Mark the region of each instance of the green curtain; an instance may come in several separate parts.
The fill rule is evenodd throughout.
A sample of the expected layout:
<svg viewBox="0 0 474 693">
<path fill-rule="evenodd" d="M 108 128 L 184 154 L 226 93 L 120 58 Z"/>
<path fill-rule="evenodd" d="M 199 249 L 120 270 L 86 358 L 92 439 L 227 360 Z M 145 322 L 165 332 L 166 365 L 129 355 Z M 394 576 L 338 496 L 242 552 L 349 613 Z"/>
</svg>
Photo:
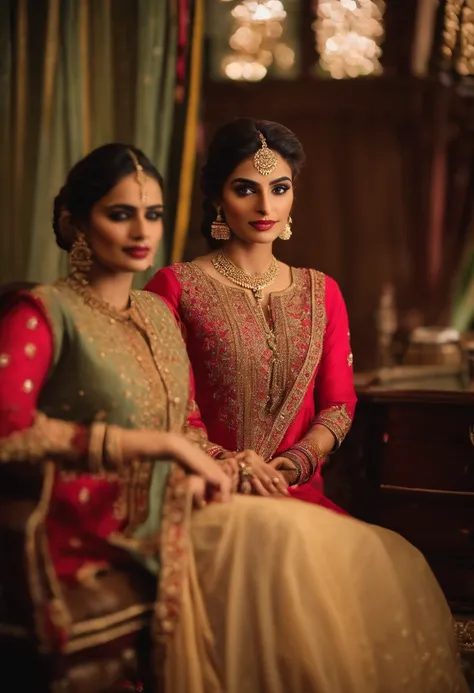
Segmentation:
<svg viewBox="0 0 474 693">
<path fill-rule="evenodd" d="M 152 157 L 158 169 L 166 179 L 169 150 L 174 114 L 174 100 L 176 73 L 177 41 L 177 13 L 173 2 L 156 2 L 156 0 L 138 0 L 138 55 L 136 101 L 136 115 L 134 141 L 137 146 Z M 155 266 L 142 275 L 135 278 L 135 285 L 140 287 L 152 276 L 157 268 L 166 264 L 168 253 L 165 233 L 164 240 L 155 258 Z M 173 103 L 173 109 L 168 105 Z"/>
<path fill-rule="evenodd" d="M 176 0 L 3 0 L 0 4 L 0 220 L 2 227 L 0 246 L 0 283 L 26 280 L 52 282 L 66 270 L 66 256 L 56 245 L 51 226 L 52 205 L 70 167 L 92 148 L 109 141 L 130 142 L 143 149 L 166 178 L 167 188 L 176 188 L 180 182 L 167 179 L 172 142 L 184 136 L 184 120 L 176 114 L 182 106 L 175 101 L 178 30 L 178 9 Z M 153 270 L 168 262 L 173 243 L 174 219 L 168 217 L 167 240 L 156 260 L 156 267 L 135 282 L 142 286 Z"/>
</svg>

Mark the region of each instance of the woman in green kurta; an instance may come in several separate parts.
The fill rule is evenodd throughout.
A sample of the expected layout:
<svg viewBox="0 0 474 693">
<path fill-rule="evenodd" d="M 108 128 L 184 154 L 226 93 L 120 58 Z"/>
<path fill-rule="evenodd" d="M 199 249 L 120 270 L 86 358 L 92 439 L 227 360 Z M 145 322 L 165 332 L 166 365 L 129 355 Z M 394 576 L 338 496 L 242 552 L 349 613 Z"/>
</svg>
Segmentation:
<svg viewBox="0 0 474 693">
<path fill-rule="evenodd" d="M 142 153 L 131 147 L 106 144 L 74 166 L 55 204 L 54 226 L 58 241 L 70 254 L 73 273 L 53 286 L 42 286 L 7 297 L 0 325 L 0 427 L 1 493 L 6 498 L 0 521 L 0 538 L 15 537 L 16 544 L 0 568 L 3 597 L 0 632 L 18 640 L 30 637 L 58 663 L 49 678 L 60 680 L 63 690 L 106 691 L 125 672 L 124 663 L 140 650 L 137 637 L 152 619 L 154 681 L 169 693 L 443 693 L 467 691 L 460 672 L 450 611 L 422 555 L 397 535 L 295 500 L 230 496 L 231 480 L 206 453 L 211 447 L 193 401 L 192 378 L 181 333 L 165 303 L 153 295 L 130 291 L 133 273 L 149 265 L 161 235 L 162 192 L 159 175 Z M 34 618 L 17 597 L 25 572 Z M 15 527 L 25 527 L 22 544 Z"/>
<path fill-rule="evenodd" d="M 161 239 L 163 206 L 161 176 L 140 151 L 120 145 L 105 145 L 74 166 L 55 203 L 54 228 L 60 246 L 69 251 L 73 273 L 53 286 L 42 286 L 4 297 L 0 345 L 0 459 L 7 464 L 2 465 L 2 496 L 9 501 L 26 468 L 17 462 L 40 463 L 32 468 L 43 479 L 39 502 L 28 521 L 35 527 L 35 542 L 27 543 L 27 569 L 38 588 L 32 598 L 35 610 L 35 634 L 44 650 L 59 648 L 64 654 L 88 650 L 113 639 L 124 608 L 133 611 L 133 619 L 126 618 L 128 634 L 141 630 L 152 608 L 140 591 L 130 595 L 117 594 L 112 609 L 100 595 L 112 590 L 110 573 L 118 583 L 137 559 L 156 572 L 160 551 L 155 539 L 163 514 L 164 493 L 168 487 L 167 505 L 177 514 L 186 507 L 188 485 L 195 504 L 202 505 L 207 497 L 228 499 L 232 481 L 205 452 L 210 446 L 193 400 L 189 363 L 181 334 L 166 304 L 147 292 L 131 291 L 133 274 L 149 267 Z M 9 569 L 0 576 L 8 604 L 15 605 L 19 576 Z M 13 633 L 31 624 L 16 611 L 5 614 L 0 632 Z M 175 546 L 175 525 L 171 518 L 162 535 L 161 550 L 166 550 L 167 530 Z M 76 614 L 70 602 L 74 595 L 81 594 L 82 607 Z M 102 581 L 104 588 L 94 593 L 94 608 L 86 592 Z M 44 533 L 48 542 L 40 541 L 36 532 Z M 196 475 L 187 478 L 181 468 Z"/>
</svg>

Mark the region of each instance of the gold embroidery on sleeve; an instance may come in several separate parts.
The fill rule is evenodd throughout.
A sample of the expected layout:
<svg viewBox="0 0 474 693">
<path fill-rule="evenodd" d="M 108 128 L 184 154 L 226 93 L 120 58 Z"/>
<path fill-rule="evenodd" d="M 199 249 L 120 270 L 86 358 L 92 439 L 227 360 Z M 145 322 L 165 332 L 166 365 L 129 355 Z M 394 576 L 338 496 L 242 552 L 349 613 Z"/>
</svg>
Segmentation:
<svg viewBox="0 0 474 693">
<path fill-rule="evenodd" d="M 321 411 L 316 418 L 314 423 L 324 425 L 334 434 L 338 446 L 341 444 L 352 425 L 352 419 L 345 404 L 340 405 L 335 405 Z"/>
<path fill-rule="evenodd" d="M 33 425 L 27 429 L 15 432 L 0 440 L 0 462 L 14 462 L 18 461 L 35 463 L 43 461 L 47 455 L 60 455 L 70 459 L 76 459 L 80 456 L 74 447 L 73 441 L 77 430 L 76 426 L 68 422 L 47 418 L 44 414 L 38 413 L 35 418 Z"/>
</svg>

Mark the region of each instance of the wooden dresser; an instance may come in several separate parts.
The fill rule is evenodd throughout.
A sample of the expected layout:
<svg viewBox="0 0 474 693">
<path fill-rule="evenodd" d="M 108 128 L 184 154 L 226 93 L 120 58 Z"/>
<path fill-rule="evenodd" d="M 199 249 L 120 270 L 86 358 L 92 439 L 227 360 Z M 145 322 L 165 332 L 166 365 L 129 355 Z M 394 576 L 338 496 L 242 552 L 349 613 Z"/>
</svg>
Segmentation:
<svg viewBox="0 0 474 693">
<path fill-rule="evenodd" d="M 327 473 L 327 493 L 355 516 L 398 532 L 422 551 L 437 577 L 455 614 L 459 616 L 459 629 L 464 630 L 465 645 L 474 647 L 474 436 L 474 390 L 464 389 L 456 378 L 409 381 L 399 381 L 390 385 L 358 387 L 359 402 L 353 428 Z"/>
</svg>

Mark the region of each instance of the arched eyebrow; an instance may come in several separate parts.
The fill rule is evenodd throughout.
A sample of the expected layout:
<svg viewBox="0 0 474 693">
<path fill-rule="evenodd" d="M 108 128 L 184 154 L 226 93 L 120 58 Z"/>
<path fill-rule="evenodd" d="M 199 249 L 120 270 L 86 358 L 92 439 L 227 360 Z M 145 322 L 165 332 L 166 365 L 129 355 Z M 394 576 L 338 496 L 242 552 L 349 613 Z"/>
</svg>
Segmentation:
<svg viewBox="0 0 474 693">
<path fill-rule="evenodd" d="M 243 178 L 237 178 L 232 181 L 232 184 L 238 183 L 241 184 L 245 184 L 249 185 L 260 186 L 260 184 L 254 180 Z M 269 182 L 270 185 L 273 185 L 284 182 L 288 182 L 292 183 L 291 178 L 287 176 L 283 176 Z"/>
<path fill-rule="evenodd" d="M 133 212 L 139 209 L 135 206 L 122 203 L 113 203 L 105 206 L 106 210 L 118 209 L 129 212 Z M 152 205 L 145 206 L 147 210 L 159 211 L 163 211 L 163 204 L 156 204 Z"/>
</svg>

